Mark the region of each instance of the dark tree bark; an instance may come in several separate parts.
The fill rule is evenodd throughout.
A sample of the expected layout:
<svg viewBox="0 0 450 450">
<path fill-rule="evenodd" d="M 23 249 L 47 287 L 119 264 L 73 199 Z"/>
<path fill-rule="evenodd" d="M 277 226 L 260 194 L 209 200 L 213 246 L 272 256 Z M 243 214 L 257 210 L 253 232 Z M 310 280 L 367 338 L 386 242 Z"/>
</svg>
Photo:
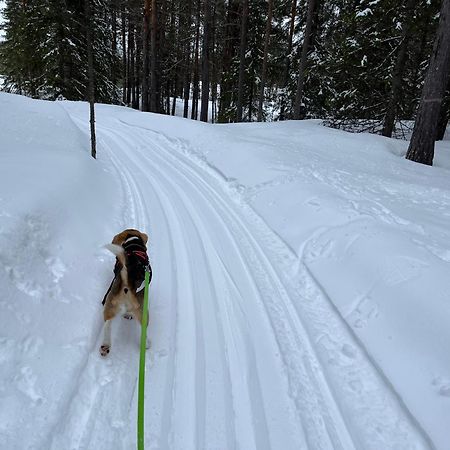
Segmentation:
<svg viewBox="0 0 450 450">
<path fill-rule="evenodd" d="M 126 104 L 129 106 L 131 103 L 131 97 L 133 78 L 132 55 L 132 30 L 131 17 L 130 19 L 131 14 L 128 14 L 128 18 L 127 22 L 128 26 L 127 41 L 127 74 L 126 97 Z"/>
<path fill-rule="evenodd" d="M 292 0 L 291 9 L 291 16 L 289 29 L 288 42 L 286 54 L 286 60 L 284 70 L 283 72 L 282 85 L 283 90 L 285 91 L 288 85 L 289 75 L 291 56 L 293 44 L 293 39 L 295 27 L 295 21 L 297 10 L 297 0 Z M 283 93 L 284 97 L 282 101 L 280 113 L 280 120 L 285 120 L 286 111 L 286 105 L 287 97 L 286 92 Z"/>
<path fill-rule="evenodd" d="M 242 0 L 242 13 L 241 28 L 239 60 L 239 73 L 238 88 L 237 105 L 236 118 L 237 122 L 242 122 L 243 110 L 244 85 L 245 77 L 245 58 L 247 46 L 248 23 L 249 9 L 249 4 L 248 0 Z"/>
<path fill-rule="evenodd" d="M 118 2 L 114 0 L 112 3 L 111 12 L 111 31 L 112 35 L 111 48 L 112 55 L 111 68 L 111 85 L 112 83 L 114 94 L 113 92 L 114 103 L 116 103 L 118 98 L 117 85 L 117 65 L 116 61 L 117 57 L 117 22 Z"/>
<path fill-rule="evenodd" d="M 125 8 L 126 7 L 122 6 L 121 13 L 121 28 L 122 50 L 122 103 L 126 105 L 127 85 L 127 74 L 128 76 L 127 67 L 127 57 L 126 34 L 126 21 Z"/>
<path fill-rule="evenodd" d="M 216 118 L 216 111 L 217 91 L 217 87 L 218 83 L 217 78 L 217 68 L 218 64 L 216 50 L 216 36 L 217 6 L 217 2 L 214 1 L 213 4 L 212 22 L 211 29 L 211 34 L 212 44 L 211 49 L 212 55 L 211 82 L 211 101 L 212 105 L 211 112 L 211 122 L 215 124 Z"/>
<path fill-rule="evenodd" d="M 249 109 L 248 107 L 249 113 L 249 119 L 250 123 L 252 121 L 253 109 L 254 88 L 254 80 L 252 77 L 250 86 L 249 103 Z"/>
<path fill-rule="evenodd" d="M 265 96 L 264 95 L 266 81 L 268 52 L 270 39 L 271 28 L 273 5 L 273 0 L 268 0 L 268 9 L 265 35 L 263 56 L 263 60 L 261 76 L 259 97 L 258 108 L 257 121 L 260 122 L 262 121 L 263 113 L 263 104 Z"/>
<path fill-rule="evenodd" d="M 436 140 L 443 140 L 445 135 L 446 130 L 450 117 L 450 76 L 447 83 L 447 90 L 442 104 L 439 118 L 438 123 L 438 127 Z"/>
<path fill-rule="evenodd" d="M 407 58 L 407 52 L 411 34 L 414 17 L 414 10 L 417 4 L 417 0 L 408 0 L 405 9 L 402 35 L 393 72 L 391 83 L 391 91 L 389 100 L 383 125 L 382 136 L 391 137 L 393 132 L 395 121 L 397 114 L 397 109 L 402 90 L 402 80 Z"/>
<path fill-rule="evenodd" d="M 423 88 L 419 107 L 410 144 L 406 156 L 407 159 L 424 164 L 431 165 L 433 163 L 435 140 L 437 135 L 438 121 L 442 102 L 450 71 L 450 0 L 443 0 L 442 2 L 439 25 L 436 35 L 432 54 L 430 60 Z"/>
<path fill-rule="evenodd" d="M 189 103 L 190 91 L 191 69 L 190 65 L 191 57 L 190 23 L 191 19 L 192 9 L 192 0 L 188 0 L 186 6 L 186 10 L 182 18 L 183 38 L 185 41 L 183 53 L 183 94 L 184 102 L 183 117 L 188 118 Z"/>
<path fill-rule="evenodd" d="M 226 10 L 225 29 L 223 38 L 223 46 L 221 60 L 220 100 L 219 103 L 218 122 L 225 123 L 235 119 L 236 115 L 231 112 L 231 108 L 235 86 L 234 85 L 231 74 L 232 62 L 239 44 L 239 23 L 238 19 L 239 15 L 239 0 L 229 0 Z"/>
<path fill-rule="evenodd" d="M 133 23 L 130 23 L 129 30 L 129 42 L 130 58 L 129 81 L 129 105 L 134 106 L 136 101 L 135 96 L 135 49 L 135 27 Z"/>
<path fill-rule="evenodd" d="M 203 34 L 202 57 L 202 81 L 201 104 L 200 120 L 204 122 L 208 122 L 209 95 L 210 81 L 210 73 L 209 69 L 210 63 L 210 44 L 211 12 L 211 5 L 210 0 L 205 0 L 204 5 L 204 29 Z"/>
<path fill-rule="evenodd" d="M 157 60 L 157 28 L 158 24 L 157 19 L 157 0 L 151 0 L 151 56 L 150 79 L 151 83 L 150 92 L 150 111 L 155 112 L 159 112 L 159 89 L 157 73 L 158 73 Z"/>
<path fill-rule="evenodd" d="M 132 107 L 138 110 L 140 107 L 140 88 L 141 82 L 140 78 L 141 56 L 140 50 L 141 48 L 140 33 L 137 32 L 137 26 L 134 34 L 135 42 L 135 53 L 134 76 L 134 95 Z"/>
<path fill-rule="evenodd" d="M 88 90 L 87 95 L 90 107 L 90 126 L 91 148 L 91 156 L 96 160 L 96 145 L 95 122 L 95 103 L 94 60 L 93 53 L 94 55 L 93 42 L 93 31 L 92 33 L 93 24 L 91 8 L 91 0 L 85 0 L 86 30 L 87 60 L 88 58 Z"/>
<path fill-rule="evenodd" d="M 175 73 L 174 86 L 174 90 L 173 88 L 174 93 L 173 97 L 171 110 L 170 113 L 173 116 L 175 116 L 176 108 L 177 91 L 177 87 L 178 79 L 177 73 Z"/>
<path fill-rule="evenodd" d="M 198 0 L 197 3 L 196 27 L 195 50 L 193 66 L 193 91 L 192 100 L 191 115 L 191 119 L 197 120 L 198 112 L 199 85 L 199 77 L 198 73 L 199 59 L 199 45 L 200 23 L 200 0 Z"/>
<path fill-rule="evenodd" d="M 143 63 L 142 86 L 142 111 L 149 111 L 149 50 L 150 28 L 150 22 L 151 0 L 144 0 L 143 23 Z"/>
<path fill-rule="evenodd" d="M 305 74 L 307 65 L 307 57 L 309 50 L 311 40 L 315 5 L 316 0 L 308 0 L 308 5 L 306 26 L 300 61 L 299 68 L 299 73 L 297 85 L 296 94 L 294 105 L 294 110 L 293 119 L 300 119 L 301 115 L 301 108 L 303 96 Z"/>
</svg>

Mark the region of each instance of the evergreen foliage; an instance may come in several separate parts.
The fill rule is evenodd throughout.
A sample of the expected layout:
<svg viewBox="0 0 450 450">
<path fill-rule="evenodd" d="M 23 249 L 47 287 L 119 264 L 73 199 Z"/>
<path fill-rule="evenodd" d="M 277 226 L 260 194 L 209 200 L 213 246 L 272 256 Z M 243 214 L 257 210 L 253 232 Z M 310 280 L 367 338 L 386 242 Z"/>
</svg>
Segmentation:
<svg viewBox="0 0 450 450">
<path fill-rule="evenodd" d="M 312 19 L 311 38 L 306 54 L 307 65 L 300 69 L 307 19 L 308 0 L 277 0 L 273 4 L 265 78 L 263 120 L 281 120 L 293 117 L 295 97 L 301 69 L 303 77 L 301 117 L 325 117 L 332 126 L 350 128 L 367 121 L 371 130 L 389 135 L 389 121 L 414 119 L 439 19 L 440 0 L 315 0 Z M 256 120 L 262 79 L 268 0 L 248 0 L 248 20 L 242 21 L 245 0 L 196 0 L 93 0 L 93 35 L 96 87 L 96 101 L 110 103 L 121 102 L 131 107 L 171 114 L 175 113 L 175 98 L 184 99 L 184 115 L 187 116 L 188 101 L 194 105 L 192 117 L 199 118 L 201 79 L 207 75 L 207 91 L 213 106 L 210 120 L 224 122 Z M 0 46 L 0 72 L 4 79 L 4 89 L 38 98 L 55 99 L 61 97 L 73 100 L 87 99 L 86 23 L 83 0 L 6 0 L 4 15 L 5 40 Z M 205 4 L 209 15 L 209 38 L 205 39 Z M 242 23 L 247 24 L 246 42 L 242 42 Z M 144 28 L 144 8 L 148 11 Z M 239 68 L 243 68 L 240 85 Z M 241 112 L 237 111 L 239 97 Z"/>
</svg>

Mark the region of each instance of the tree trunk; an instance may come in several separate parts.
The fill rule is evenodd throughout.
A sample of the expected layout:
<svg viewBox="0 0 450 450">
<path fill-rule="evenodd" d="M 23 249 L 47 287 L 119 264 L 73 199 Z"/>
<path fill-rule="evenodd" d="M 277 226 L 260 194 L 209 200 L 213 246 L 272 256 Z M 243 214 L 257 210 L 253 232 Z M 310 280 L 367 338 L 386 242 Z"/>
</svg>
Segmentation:
<svg viewBox="0 0 450 450">
<path fill-rule="evenodd" d="M 93 34 L 92 32 L 93 24 L 91 6 L 91 0 L 85 0 L 86 30 L 87 60 L 88 58 L 88 97 L 90 108 L 90 125 L 91 147 L 91 156 L 96 160 L 96 146 L 95 123 L 95 102 L 94 65 Z"/>
<path fill-rule="evenodd" d="M 140 50 L 141 48 L 141 43 L 139 38 L 139 34 L 136 25 L 136 30 L 134 35 L 135 39 L 135 53 L 134 76 L 134 95 L 133 108 L 139 110 L 140 108 L 140 86 L 141 82 L 140 78 L 141 56 Z"/>
<path fill-rule="evenodd" d="M 262 71 L 261 75 L 260 88 L 257 119 L 258 123 L 262 121 L 263 113 L 263 109 L 264 95 L 266 80 L 267 64 L 268 54 L 268 50 L 270 39 L 271 26 L 272 18 L 273 0 L 268 0 L 268 12 L 266 26 L 264 46 Z"/>
<path fill-rule="evenodd" d="M 254 80 L 252 77 L 250 85 L 249 104 L 249 109 L 248 107 L 249 113 L 249 122 L 251 122 L 252 121 L 253 107 L 254 86 Z"/>
<path fill-rule="evenodd" d="M 447 84 L 447 88 L 441 108 L 440 114 L 438 122 L 438 127 L 436 140 L 440 141 L 444 139 L 445 134 L 446 130 L 450 117 L 450 75 Z"/>
<path fill-rule="evenodd" d="M 132 26 L 130 16 L 130 14 L 128 14 L 127 22 L 128 26 L 127 41 L 127 75 L 126 98 L 126 103 L 128 107 L 131 103 L 131 91 L 133 74 L 131 61 L 132 59 Z"/>
<path fill-rule="evenodd" d="M 117 66 L 116 62 L 117 52 L 117 10 L 118 6 L 116 1 L 112 1 L 111 16 L 112 35 L 111 48 L 112 55 L 111 68 L 111 83 L 113 87 L 113 102 L 116 103 L 118 98 L 117 87 Z"/>
<path fill-rule="evenodd" d="M 220 96 L 217 121 L 221 123 L 227 123 L 235 119 L 236 114 L 231 112 L 231 108 L 235 86 L 233 82 L 232 68 L 232 64 L 236 49 L 239 44 L 239 21 L 238 21 L 240 0 L 229 0 L 226 8 L 226 12 L 224 36 L 222 37 L 223 43 L 221 62 Z M 225 15 L 225 10 L 222 14 Z"/>
<path fill-rule="evenodd" d="M 303 96 L 304 83 L 305 73 L 307 65 L 307 56 L 309 51 L 310 43 L 311 39 L 314 13 L 315 7 L 315 0 L 308 0 L 308 5 L 306 26 L 302 49 L 299 68 L 299 74 L 296 92 L 294 107 L 294 112 L 293 119 L 300 119 L 301 115 L 301 108 Z"/>
<path fill-rule="evenodd" d="M 197 11 L 196 28 L 195 51 L 194 59 L 193 76 L 193 91 L 191 113 L 191 119 L 197 120 L 198 112 L 199 83 L 198 69 L 199 61 L 199 44 L 200 22 L 200 0 L 197 0 Z"/>
<path fill-rule="evenodd" d="M 209 95 L 210 81 L 209 71 L 210 57 L 210 49 L 211 7 L 210 0 L 205 0 L 204 7 L 204 23 L 202 57 L 202 81 L 201 104 L 200 120 L 204 122 L 208 122 Z"/>
<path fill-rule="evenodd" d="M 182 21 L 183 27 L 183 38 L 185 42 L 183 53 L 184 53 L 183 58 L 184 63 L 183 66 L 183 94 L 184 102 L 183 117 L 186 118 L 188 117 L 189 102 L 190 91 L 191 69 L 190 65 L 191 57 L 190 23 L 191 19 L 192 7 L 192 0 L 188 0 L 186 14 Z"/>
<path fill-rule="evenodd" d="M 150 79 L 151 83 L 150 92 L 150 111 L 155 112 L 159 112 L 158 86 L 157 73 L 157 54 L 156 56 L 157 48 L 157 0 L 151 0 L 151 62 L 150 72 L 151 74 Z"/>
<path fill-rule="evenodd" d="M 122 6 L 121 13 L 121 28 L 122 50 L 122 104 L 126 104 L 127 80 L 127 61 L 126 30 L 126 19 L 124 6 Z"/>
<path fill-rule="evenodd" d="M 143 28 L 143 63 L 142 86 L 142 111 L 149 111 L 149 49 L 150 27 L 150 20 L 151 0 L 144 0 Z"/>
<path fill-rule="evenodd" d="M 280 120 L 284 120 L 286 115 L 287 99 L 287 89 L 289 78 L 289 73 L 292 54 L 293 39 L 295 27 L 295 21 L 297 10 L 297 0 L 292 0 L 291 9 L 291 16 L 289 29 L 288 42 L 286 54 L 286 59 L 283 73 L 282 82 L 282 86 L 283 90 L 281 106 L 280 111 Z"/>
<path fill-rule="evenodd" d="M 218 54 L 216 51 L 217 29 L 216 25 L 217 21 L 217 2 L 213 2 L 212 24 L 211 33 L 212 44 L 211 47 L 212 56 L 211 81 L 211 123 L 215 123 L 217 115 L 217 92 L 218 84 L 217 75 L 218 59 L 217 61 Z"/>
<path fill-rule="evenodd" d="M 129 32 L 129 39 L 130 61 L 130 70 L 129 77 L 130 85 L 129 83 L 130 97 L 129 103 L 134 109 L 135 103 L 135 46 L 135 29 L 134 24 L 130 23 Z"/>
<path fill-rule="evenodd" d="M 178 77 L 176 72 L 175 76 L 174 85 L 174 92 L 170 114 L 175 117 L 176 109 L 177 91 Z"/>
<path fill-rule="evenodd" d="M 433 161 L 435 140 L 437 135 L 438 121 L 443 97 L 450 73 L 450 0 L 443 0 L 442 2 L 439 25 L 436 35 L 433 49 L 424 84 L 420 103 L 411 141 L 406 156 L 407 159 L 424 164 L 432 165 Z"/>
<path fill-rule="evenodd" d="M 245 71 L 245 58 L 247 46 L 248 23 L 249 9 L 249 4 L 248 0 L 242 0 L 242 12 L 241 29 L 240 46 L 239 73 L 238 88 L 237 105 L 236 118 L 237 122 L 242 122 L 243 108 L 244 87 Z"/>
<path fill-rule="evenodd" d="M 414 10 L 418 0 L 408 0 L 404 13 L 403 30 L 400 44 L 393 72 L 391 83 L 391 92 L 384 120 L 382 135 L 387 137 L 391 137 L 393 132 L 395 121 L 397 114 L 397 108 L 400 98 L 402 90 L 402 81 L 407 55 L 407 51 L 412 30 Z"/>
</svg>

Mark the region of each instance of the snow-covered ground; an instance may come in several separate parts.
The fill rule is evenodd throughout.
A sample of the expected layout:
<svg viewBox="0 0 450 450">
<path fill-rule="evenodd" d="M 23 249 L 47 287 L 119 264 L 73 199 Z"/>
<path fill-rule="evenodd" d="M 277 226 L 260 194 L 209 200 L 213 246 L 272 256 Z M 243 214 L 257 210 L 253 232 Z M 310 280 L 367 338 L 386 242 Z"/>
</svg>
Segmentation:
<svg viewBox="0 0 450 450">
<path fill-rule="evenodd" d="M 139 326 L 118 317 L 113 324 L 112 353 L 104 360 L 98 353 L 102 323 L 101 299 L 111 280 L 114 257 L 101 248 L 120 230 L 132 226 L 148 232 L 154 277 L 150 294 L 150 335 L 153 347 L 147 353 L 145 448 L 180 449 L 449 449 L 447 426 L 450 422 L 450 361 L 447 348 L 450 338 L 450 142 L 438 143 L 435 167 L 420 166 L 402 158 L 408 143 L 365 134 L 355 135 L 322 127 L 317 121 L 259 124 L 213 125 L 103 105 L 97 106 L 98 161 L 89 156 L 87 104 L 39 101 L 0 93 L 0 321 L 0 449 L 10 450 L 35 449 L 130 449 L 136 445 L 136 410 Z"/>
</svg>

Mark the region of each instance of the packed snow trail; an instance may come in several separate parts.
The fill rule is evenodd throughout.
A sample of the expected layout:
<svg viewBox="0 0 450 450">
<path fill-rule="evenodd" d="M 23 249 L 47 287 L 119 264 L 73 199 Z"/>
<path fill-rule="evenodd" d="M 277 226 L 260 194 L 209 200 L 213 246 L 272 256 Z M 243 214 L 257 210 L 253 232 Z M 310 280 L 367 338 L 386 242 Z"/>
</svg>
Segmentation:
<svg viewBox="0 0 450 450">
<path fill-rule="evenodd" d="M 149 448 L 200 449 L 220 448 L 263 449 L 386 449 L 429 448 L 428 440 L 304 266 L 289 249 L 239 197 L 239 193 L 216 171 L 194 155 L 189 143 L 152 130 L 152 115 L 148 116 L 148 128 L 134 125 L 128 113 L 125 120 L 100 108 L 97 112 L 97 127 L 100 149 L 121 186 L 121 215 L 117 220 L 117 228 L 136 227 L 149 233 L 151 258 L 154 274 L 150 296 L 150 335 L 152 342 L 147 369 L 146 392 L 146 443 Z M 50 448 L 98 449 L 128 449 L 135 445 L 138 326 L 118 318 L 113 325 L 113 342 L 110 356 L 106 360 L 100 358 L 96 344 L 79 369 L 79 377 L 49 438 Z M 86 132 L 84 110 L 75 103 L 64 106 L 81 131 Z"/>
</svg>

